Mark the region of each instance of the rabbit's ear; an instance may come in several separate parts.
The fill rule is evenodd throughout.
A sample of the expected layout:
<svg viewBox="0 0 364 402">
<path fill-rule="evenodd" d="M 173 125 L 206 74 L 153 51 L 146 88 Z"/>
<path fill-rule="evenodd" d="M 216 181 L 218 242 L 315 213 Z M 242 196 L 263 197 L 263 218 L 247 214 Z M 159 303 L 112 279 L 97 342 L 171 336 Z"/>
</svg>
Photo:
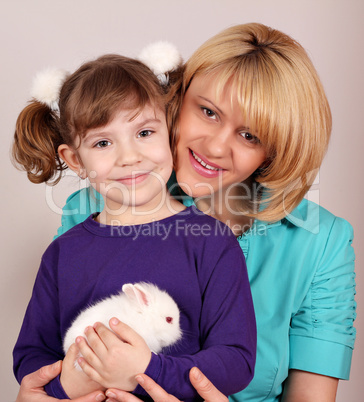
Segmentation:
<svg viewBox="0 0 364 402">
<path fill-rule="evenodd" d="M 123 285 L 122 290 L 130 300 L 137 304 L 141 307 L 146 306 L 148 306 L 150 302 L 150 298 L 148 292 L 144 289 L 142 285 L 138 284 L 132 285 L 134 284 L 127 284 Z"/>
</svg>

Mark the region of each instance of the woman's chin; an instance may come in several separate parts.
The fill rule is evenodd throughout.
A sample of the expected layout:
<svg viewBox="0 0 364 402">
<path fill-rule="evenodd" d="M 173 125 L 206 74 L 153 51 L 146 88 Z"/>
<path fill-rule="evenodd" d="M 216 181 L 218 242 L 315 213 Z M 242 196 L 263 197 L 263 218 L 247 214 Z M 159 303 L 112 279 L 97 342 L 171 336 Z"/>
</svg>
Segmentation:
<svg viewBox="0 0 364 402">
<path fill-rule="evenodd" d="M 214 192 L 212 188 L 206 184 L 204 186 L 204 183 L 200 183 L 196 186 L 183 183 L 181 184 L 179 181 L 179 185 L 183 192 L 190 197 L 195 198 L 199 198 L 204 197 L 209 198 Z"/>
</svg>

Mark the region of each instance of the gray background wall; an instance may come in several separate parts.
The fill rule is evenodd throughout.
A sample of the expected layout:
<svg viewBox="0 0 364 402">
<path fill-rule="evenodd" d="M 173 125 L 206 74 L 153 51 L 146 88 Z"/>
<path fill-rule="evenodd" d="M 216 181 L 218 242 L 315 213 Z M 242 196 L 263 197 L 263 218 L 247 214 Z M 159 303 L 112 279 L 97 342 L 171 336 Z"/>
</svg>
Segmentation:
<svg viewBox="0 0 364 402">
<path fill-rule="evenodd" d="M 364 322 L 362 317 L 364 278 L 362 273 L 364 228 L 362 208 L 363 185 L 363 132 L 364 56 L 363 52 L 364 30 L 364 2 L 360 0 L 223 0 L 155 0 L 151 1 L 93 0 L 32 0 L 0 0 L 0 7 L 0 94 L 1 138 L 0 156 L 2 229 L 1 234 L 0 307 L 1 333 L 0 387 L 2 401 L 14 401 L 18 388 L 12 373 L 12 350 L 32 288 L 40 257 L 60 224 L 60 208 L 69 194 L 80 186 L 75 176 L 67 175 L 56 188 L 48 188 L 44 185 L 34 185 L 28 182 L 25 174 L 14 169 L 9 160 L 9 153 L 16 117 L 29 98 L 29 89 L 35 73 L 47 66 L 56 66 L 72 70 L 84 61 L 104 53 L 117 52 L 131 56 L 137 55 L 141 48 L 152 41 L 166 39 L 176 43 L 185 59 L 206 39 L 224 28 L 237 23 L 262 22 L 286 32 L 298 40 L 308 51 L 324 83 L 333 113 L 333 136 L 329 150 L 312 193 L 315 200 L 334 213 L 349 220 L 354 225 L 356 254 L 358 318 L 356 324 L 358 335 L 353 361 L 350 381 L 340 383 L 337 401 L 362 401 L 362 386 L 364 337 L 363 332 Z"/>
</svg>

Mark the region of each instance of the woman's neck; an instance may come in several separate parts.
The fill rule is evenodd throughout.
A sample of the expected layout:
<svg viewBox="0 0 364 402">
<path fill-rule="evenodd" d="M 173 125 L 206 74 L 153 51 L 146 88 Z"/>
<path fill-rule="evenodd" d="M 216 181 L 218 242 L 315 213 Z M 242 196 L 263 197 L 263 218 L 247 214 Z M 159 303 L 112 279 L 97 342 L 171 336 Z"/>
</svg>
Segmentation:
<svg viewBox="0 0 364 402">
<path fill-rule="evenodd" d="M 245 215 L 242 211 L 242 204 L 241 197 L 236 196 L 234 197 L 226 197 L 222 191 L 218 193 L 215 193 L 211 196 L 195 199 L 196 206 L 203 212 L 217 219 L 230 227 L 230 228 L 237 237 L 241 235 L 251 227 L 254 221 L 254 218 Z"/>
<path fill-rule="evenodd" d="M 143 224 L 161 220 L 178 213 L 184 210 L 186 207 L 178 201 L 173 198 L 168 192 L 163 201 L 157 202 L 153 205 L 129 206 L 115 205 L 104 198 L 105 206 L 102 212 L 96 217 L 96 221 L 104 225 L 119 226 L 129 226 Z"/>
</svg>

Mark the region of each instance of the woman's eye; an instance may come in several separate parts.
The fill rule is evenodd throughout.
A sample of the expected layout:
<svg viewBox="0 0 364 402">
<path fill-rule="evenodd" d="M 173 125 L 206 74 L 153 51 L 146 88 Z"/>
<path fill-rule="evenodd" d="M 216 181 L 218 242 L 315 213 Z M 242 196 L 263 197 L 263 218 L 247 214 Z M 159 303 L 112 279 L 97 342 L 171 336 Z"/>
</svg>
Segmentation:
<svg viewBox="0 0 364 402">
<path fill-rule="evenodd" d="M 204 115 L 210 119 L 212 119 L 216 120 L 217 118 L 217 114 L 215 112 L 208 108 L 204 107 L 201 106 L 201 109 Z"/>
<path fill-rule="evenodd" d="M 259 138 L 256 136 L 248 132 L 241 132 L 240 134 L 244 139 L 250 143 L 255 144 L 259 144 L 260 142 Z"/>
<path fill-rule="evenodd" d="M 98 142 L 95 145 L 95 147 L 102 148 L 104 148 L 112 144 L 108 141 L 106 140 L 102 140 Z"/>
<path fill-rule="evenodd" d="M 139 138 L 143 138 L 148 137 L 154 132 L 150 130 L 142 130 L 142 131 L 138 133 L 137 137 Z"/>
</svg>

